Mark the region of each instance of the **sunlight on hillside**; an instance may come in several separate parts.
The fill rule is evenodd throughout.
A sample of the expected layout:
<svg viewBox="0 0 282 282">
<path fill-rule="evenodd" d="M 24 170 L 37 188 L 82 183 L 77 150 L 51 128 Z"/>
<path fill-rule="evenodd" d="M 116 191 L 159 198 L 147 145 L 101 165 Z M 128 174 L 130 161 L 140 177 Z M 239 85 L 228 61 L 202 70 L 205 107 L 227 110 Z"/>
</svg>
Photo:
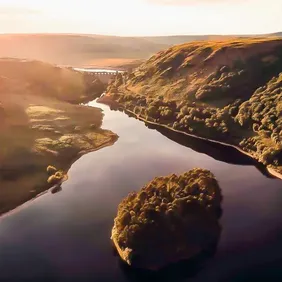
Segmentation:
<svg viewBox="0 0 282 282">
<path fill-rule="evenodd" d="M 30 117 L 37 118 L 41 117 L 43 115 L 47 115 L 63 113 L 63 111 L 61 110 L 51 108 L 44 106 L 31 106 L 26 109 L 26 112 Z"/>
</svg>

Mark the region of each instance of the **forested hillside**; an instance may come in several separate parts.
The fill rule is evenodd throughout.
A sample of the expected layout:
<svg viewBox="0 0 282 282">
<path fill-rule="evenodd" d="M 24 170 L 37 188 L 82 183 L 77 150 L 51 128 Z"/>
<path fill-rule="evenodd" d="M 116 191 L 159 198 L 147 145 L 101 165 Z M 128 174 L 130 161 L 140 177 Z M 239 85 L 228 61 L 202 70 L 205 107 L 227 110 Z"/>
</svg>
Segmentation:
<svg viewBox="0 0 282 282">
<path fill-rule="evenodd" d="M 117 101 L 123 106 L 146 120 L 167 126 L 174 129 L 198 136 L 227 143 L 237 146 L 264 164 L 282 171 L 282 133 L 281 129 L 282 121 L 282 68 L 282 39 L 275 38 L 268 38 L 238 39 L 221 41 L 196 42 L 179 45 L 157 53 L 133 72 L 124 77 L 120 76 L 108 87 L 108 96 Z"/>
</svg>

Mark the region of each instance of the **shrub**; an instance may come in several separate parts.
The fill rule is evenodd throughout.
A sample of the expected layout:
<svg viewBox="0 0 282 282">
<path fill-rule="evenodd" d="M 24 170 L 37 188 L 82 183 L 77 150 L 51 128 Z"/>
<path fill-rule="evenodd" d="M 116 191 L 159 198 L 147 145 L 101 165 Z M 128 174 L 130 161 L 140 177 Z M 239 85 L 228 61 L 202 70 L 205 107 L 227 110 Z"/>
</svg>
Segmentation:
<svg viewBox="0 0 282 282">
<path fill-rule="evenodd" d="M 149 106 L 147 110 L 148 115 L 152 117 L 158 117 L 158 110 L 156 106 Z"/>
<path fill-rule="evenodd" d="M 50 175 L 52 175 L 56 173 L 57 172 L 57 168 L 53 166 L 49 165 L 47 168 L 47 173 Z"/>
<path fill-rule="evenodd" d="M 57 171 L 56 169 L 56 172 L 48 178 L 47 182 L 52 185 L 55 185 L 61 183 L 65 176 L 65 173 L 62 171 Z"/>
<path fill-rule="evenodd" d="M 55 176 L 57 175 L 53 175 L 49 177 L 47 181 L 49 184 L 53 185 L 58 184 L 62 181 L 63 177 Z"/>
</svg>

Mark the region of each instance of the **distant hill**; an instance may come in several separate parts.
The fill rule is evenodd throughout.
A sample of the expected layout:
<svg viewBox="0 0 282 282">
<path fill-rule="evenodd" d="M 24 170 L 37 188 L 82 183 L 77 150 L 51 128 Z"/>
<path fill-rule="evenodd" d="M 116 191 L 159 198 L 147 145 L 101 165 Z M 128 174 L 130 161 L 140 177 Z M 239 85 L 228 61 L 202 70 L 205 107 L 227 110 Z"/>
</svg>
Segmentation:
<svg viewBox="0 0 282 282">
<path fill-rule="evenodd" d="M 279 32 L 275 33 L 269 35 L 272 36 L 282 37 L 282 32 Z"/>
<path fill-rule="evenodd" d="M 157 52 L 177 44 L 181 44 L 187 42 L 203 40 L 221 40 L 230 38 L 235 36 L 206 35 L 196 36 L 183 35 L 177 36 L 134 37 L 122 37 L 114 36 L 92 35 L 64 34 L 4 34 L 0 36 L 0 57 L 4 57 L 23 58 L 43 61 L 54 64 L 78 66 L 112 66 L 131 65 L 133 61 L 143 60 L 147 59 Z"/>
<path fill-rule="evenodd" d="M 113 65 L 127 62 L 138 59 L 144 59 L 149 57 L 158 51 L 167 47 L 166 45 L 141 38 L 105 36 L 85 35 L 66 35 L 39 34 L 35 35 L 0 35 L 0 57 L 10 57 L 32 59 L 39 60 L 54 64 L 65 65 L 83 66 L 92 65 Z"/>
<path fill-rule="evenodd" d="M 3 99 L 3 95 L 10 92 L 18 92 L 51 98 L 54 98 L 64 102 L 77 103 L 81 102 L 88 96 L 90 96 L 89 100 L 98 96 L 105 90 L 105 86 L 99 79 L 88 74 L 74 71 L 68 68 L 62 68 L 43 62 L 30 60 L 6 59 L 0 59 L 0 103 Z"/>
<path fill-rule="evenodd" d="M 176 35 L 174 36 L 162 36 L 142 37 L 147 40 L 156 44 L 161 44 L 166 45 L 169 47 L 173 45 L 182 44 L 188 42 L 194 41 L 211 40 L 222 40 L 230 38 L 234 37 L 233 36 L 223 35 Z"/>
</svg>

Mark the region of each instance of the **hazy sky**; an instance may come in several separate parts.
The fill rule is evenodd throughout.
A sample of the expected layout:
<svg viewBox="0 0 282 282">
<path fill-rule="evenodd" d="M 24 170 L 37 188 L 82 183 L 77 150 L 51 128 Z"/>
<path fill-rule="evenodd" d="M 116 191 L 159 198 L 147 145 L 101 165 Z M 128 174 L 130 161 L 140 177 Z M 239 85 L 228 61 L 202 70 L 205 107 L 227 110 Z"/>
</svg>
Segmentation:
<svg viewBox="0 0 282 282">
<path fill-rule="evenodd" d="M 158 35 L 181 34 L 234 34 L 265 33 L 282 31 L 282 0 L 78 0 L 0 0 L 0 33 L 41 33 L 45 32 L 70 33 L 86 33 L 120 35 Z"/>
</svg>

